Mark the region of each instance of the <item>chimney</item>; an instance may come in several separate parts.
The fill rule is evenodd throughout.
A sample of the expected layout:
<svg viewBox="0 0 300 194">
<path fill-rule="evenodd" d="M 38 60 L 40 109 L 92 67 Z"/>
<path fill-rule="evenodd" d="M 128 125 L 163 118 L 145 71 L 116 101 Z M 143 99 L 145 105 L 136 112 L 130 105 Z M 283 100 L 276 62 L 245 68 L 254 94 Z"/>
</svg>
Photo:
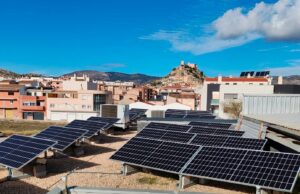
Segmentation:
<svg viewBox="0 0 300 194">
<path fill-rule="evenodd" d="M 251 78 L 251 76 L 249 72 L 247 75 L 247 78 Z"/>
<path fill-rule="evenodd" d="M 276 84 L 281 85 L 283 84 L 283 76 L 278 76 L 278 83 Z"/>
<path fill-rule="evenodd" d="M 184 65 L 184 60 L 181 60 L 181 61 L 180 65 Z"/>
<path fill-rule="evenodd" d="M 221 83 L 222 81 L 222 75 L 218 75 L 218 83 Z"/>
</svg>

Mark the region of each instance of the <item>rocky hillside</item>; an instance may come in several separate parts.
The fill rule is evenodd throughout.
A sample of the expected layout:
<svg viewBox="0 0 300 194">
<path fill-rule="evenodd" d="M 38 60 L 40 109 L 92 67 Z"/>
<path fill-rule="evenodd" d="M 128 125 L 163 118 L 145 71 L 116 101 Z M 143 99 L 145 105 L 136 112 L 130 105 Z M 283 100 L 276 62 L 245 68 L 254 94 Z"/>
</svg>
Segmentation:
<svg viewBox="0 0 300 194">
<path fill-rule="evenodd" d="M 156 83 L 153 83 L 154 85 L 158 83 L 163 86 L 172 85 L 177 85 L 175 84 L 182 85 L 186 85 L 197 86 L 203 83 L 204 78 L 204 74 L 198 68 L 196 64 L 189 64 L 191 63 L 186 64 L 183 62 L 181 62 L 181 63 L 178 67 L 174 68 L 173 69 L 170 73 L 159 81 L 156 81 Z"/>
<path fill-rule="evenodd" d="M 38 76 L 36 77 L 41 76 L 40 74 L 30 73 L 24 74 L 20 74 L 10 71 L 4 69 L 0 69 L 0 77 L 9 78 L 18 78 L 23 77 Z"/>
<path fill-rule="evenodd" d="M 89 70 L 86 70 L 82 71 L 77 71 L 73 72 L 63 75 L 64 76 L 73 76 L 74 74 L 79 75 L 79 76 L 84 74 L 88 76 L 93 80 L 113 81 L 130 81 L 134 82 L 138 84 L 142 84 L 147 83 L 154 80 L 159 79 L 161 79 L 158 77 L 145 75 L 143 74 L 128 74 L 116 72 L 104 72 Z"/>
</svg>

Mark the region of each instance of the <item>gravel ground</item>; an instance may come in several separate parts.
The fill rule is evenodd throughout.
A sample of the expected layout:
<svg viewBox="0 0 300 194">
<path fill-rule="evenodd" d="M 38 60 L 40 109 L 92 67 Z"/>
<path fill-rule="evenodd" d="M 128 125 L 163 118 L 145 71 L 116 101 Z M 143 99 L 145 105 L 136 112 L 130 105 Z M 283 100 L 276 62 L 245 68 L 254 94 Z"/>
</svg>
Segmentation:
<svg viewBox="0 0 300 194">
<path fill-rule="evenodd" d="M 109 160 L 109 157 L 118 149 L 125 144 L 127 140 L 134 136 L 136 132 L 118 132 L 113 135 L 103 136 L 96 139 L 101 143 L 96 143 L 93 145 L 85 145 L 83 146 L 86 153 L 85 156 L 77 158 L 73 157 L 69 157 L 53 159 L 48 159 L 48 175 L 44 178 L 38 178 L 32 177 L 16 181 L 5 181 L 0 184 L 0 194 L 34 194 L 47 193 L 48 190 L 56 186 L 64 187 L 64 182 L 60 179 L 70 171 L 76 168 L 78 173 L 71 174 L 68 178 L 68 186 L 98 187 L 113 188 L 143 189 L 166 190 L 176 190 L 177 176 L 155 172 L 139 172 L 126 176 L 119 174 L 121 170 L 121 166 L 120 162 Z M 213 193 L 230 193 L 234 194 L 241 193 L 255 193 L 254 189 L 237 185 L 210 181 L 204 185 L 197 184 L 184 189 L 184 191 L 204 192 Z M 5 175 L 5 171 L 0 171 L 0 179 Z M 115 174 L 102 174 L 98 172 L 107 173 L 117 173 Z M 90 173 L 83 173 L 85 172 L 92 172 Z"/>
</svg>

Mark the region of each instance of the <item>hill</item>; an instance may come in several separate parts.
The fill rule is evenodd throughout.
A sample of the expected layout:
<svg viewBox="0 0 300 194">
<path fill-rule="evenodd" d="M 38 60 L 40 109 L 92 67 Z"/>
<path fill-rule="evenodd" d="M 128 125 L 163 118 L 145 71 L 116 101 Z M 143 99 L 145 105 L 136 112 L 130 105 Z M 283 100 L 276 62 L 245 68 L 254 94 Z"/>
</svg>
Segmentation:
<svg viewBox="0 0 300 194">
<path fill-rule="evenodd" d="M 158 79 L 160 79 L 160 77 L 150 76 L 143 74 L 129 74 L 117 72 L 103 72 L 91 70 L 85 70 L 81 71 L 76 71 L 66 74 L 62 75 L 65 77 L 72 76 L 75 74 L 78 75 L 82 75 L 84 74 L 88 76 L 93 80 L 113 81 L 130 81 L 134 82 L 138 84 L 142 84 Z"/>
<path fill-rule="evenodd" d="M 9 78 L 15 78 L 26 77 L 30 77 L 34 76 L 35 77 L 39 77 L 43 75 L 32 73 L 20 74 L 10 71 L 4 69 L 0 69 L 0 77 Z"/>
<path fill-rule="evenodd" d="M 160 85 L 164 86 L 177 85 L 189 85 L 193 87 L 194 86 L 198 86 L 202 84 L 204 79 L 204 75 L 202 71 L 199 70 L 196 64 L 189 64 L 191 63 L 185 64 L 183 60 L 180 65 L 177 67 L 173 68 L 173 70 L 166 76 L 160 80 L 152 83 L 152 85 Z"/>
</svg>

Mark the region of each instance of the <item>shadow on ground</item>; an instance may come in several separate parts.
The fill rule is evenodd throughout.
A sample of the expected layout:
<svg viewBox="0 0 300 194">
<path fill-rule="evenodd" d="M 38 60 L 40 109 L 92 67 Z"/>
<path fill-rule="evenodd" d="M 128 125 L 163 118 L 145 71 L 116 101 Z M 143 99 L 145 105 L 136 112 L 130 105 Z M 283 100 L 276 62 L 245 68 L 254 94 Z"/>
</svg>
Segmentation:
<svg viewBox="0 0 300 194">
<path fill-rule="evenodd" d="M 48 190 L 44 189 L 41 188 L 31 184 L 25 182 L 21 180 L 16 180 L 18 181 L 7 181 L 0 183 L 0 193 L 3 194 L 44 194 L 48 192 Z"/>
<path fill-rule="evenodd" d="M 66 157 L 64 158 L 55 158 L 47 159 L 47 172 L 49 176 L 56 174 L 61 173 L 69 172 L 75 169 L 80 170 L 87 168 L 88 168 L 99 165 L 99 164 L 94 163 L 81 160 L 71 157 Z"/>
</svg>

